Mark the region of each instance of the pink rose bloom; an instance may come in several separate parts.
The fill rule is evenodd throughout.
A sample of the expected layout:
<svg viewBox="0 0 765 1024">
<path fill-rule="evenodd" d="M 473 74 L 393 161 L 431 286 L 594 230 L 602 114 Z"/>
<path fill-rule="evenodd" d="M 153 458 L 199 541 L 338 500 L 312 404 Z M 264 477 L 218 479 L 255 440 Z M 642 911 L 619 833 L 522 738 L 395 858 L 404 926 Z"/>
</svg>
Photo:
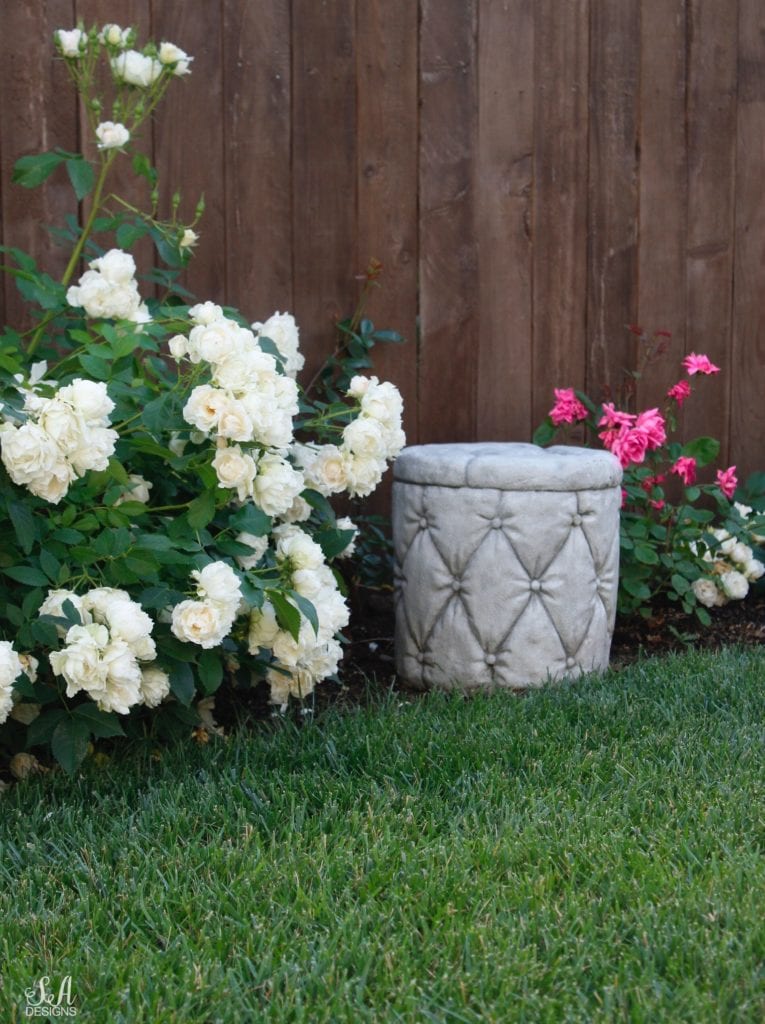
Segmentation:
<svg viewBox="0 0 765 1024">
<path fill-rule="evenodd" d="M 720 368 L 711 363 L 710 359 L 705 355 L 691 353 L 684 359 L 682 364 L 685 368 L 689 376 L 698 373 L 709 375 L 720 372 Z"/>
<path fill-rule="evenodd" d="M 613 403 L 604 403 L 602 408 L 603 412 L 602 418 L 598 421 L 598 425 L 607 428 L 598 434 L 607 450 L 612 450 L 623 428 L 629 428 L 636 419 L 635 415 L 619 411 L 614 408 Z"/>
<path fill-rule="evenodd" d="M 663 509 L 665 505 L 665 502 L 662 498 L 657 500 L 650 500 L 649 503 L 654 509 L 659 510 Z"/>
<path fill-rule="evenodd" d="M 687 381 L 681 380 L 667 391 L 667 397 L 674 399 L 679 407 L 682 407 L 683 402 L 691 395 L 691 386 Z"/>
<path fill-rule="evenodd" d="M 735 472 L 736 466 L 732 465 L 726 471 L 717 470 L 717 483 L 722 493 L 729 499 L 733 498 L 738 482 Z"/>
<path fill-rule="evenodd" d="M 645 411 L 639 414 L 636 419 L 634 429 L 639 430 L 645 433 L 647 437 L 647 446 L 649 450 L 654 450 L 666 442 L 666 437 L 665 422 L 663 417 L 659 412 L 658 408 L 654 408 Z"/>
<path fill-rule="evenodd" d="M 680 456 L 671 468 L 671 472 L 676 473 L 683 481 L 686 486 L 691 486 L 695 481 L 697 464 L 695 459 L 691 457 L 684 457 Z"/>
<path fill-rule="evenodd" d="M 561 389 L 555 388 L 554 392 L 556 401 L 549 414 L 553 424 L 557 426 L 563 423 L 574 423 L 587 418 L 587 409 L 576 396 L 573 388 Z"/>
<path fill-rule="evenodd" d="M 644 430 L 632 429 L 624 424 L 617 432 L 607 432 L 613 435 L 607 442 L 604 438 L 603 444 L 619 459 L 623 469 L 630 465 L 643 462 L 648 448 L 648 435 Z"/>
</svg>

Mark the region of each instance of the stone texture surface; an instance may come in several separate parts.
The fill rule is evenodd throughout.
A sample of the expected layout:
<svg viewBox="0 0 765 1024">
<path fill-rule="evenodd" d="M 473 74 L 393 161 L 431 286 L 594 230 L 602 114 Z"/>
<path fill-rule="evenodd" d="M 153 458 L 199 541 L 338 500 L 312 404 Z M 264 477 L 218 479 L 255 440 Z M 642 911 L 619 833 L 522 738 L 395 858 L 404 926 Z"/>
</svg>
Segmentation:
<svg viewBox="0 0 765 1024">
<path fill-rule="evenodd" d="M 621 466 L 610 453 L 570 447 L 541 448 L 520 444 L 455 444 L 412 447 L 403 451 L 394 466 L 393 525 L 396 566 L 396 658 L 398 675 L 412 685 L 427 688 L 523 688 L 607 666 L 615 614 L 618 573 Z"/>
</svg>

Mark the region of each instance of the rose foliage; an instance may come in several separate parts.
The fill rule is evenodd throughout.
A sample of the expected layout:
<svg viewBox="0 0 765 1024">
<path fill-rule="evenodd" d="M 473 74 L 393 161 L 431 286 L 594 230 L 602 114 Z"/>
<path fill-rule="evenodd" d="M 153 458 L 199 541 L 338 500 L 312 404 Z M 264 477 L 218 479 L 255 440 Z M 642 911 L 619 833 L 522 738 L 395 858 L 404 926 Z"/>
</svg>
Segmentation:
<svg viewBox="0 0 765 1024">
<path fill-rule="evenodd" d="M 751 586 L 765 574 L 765 565 L 755 554 L 757 546 L 765 542 L 765 516 L 753 506 L 733 499 L 739 490 L 734 466 L 716 471 L 715 480 L 705 483 L 697 478 L 719 455 L 720 442 L 710 437 L 700 437 L 683 444 L 670 438 L 677 428 L 678 412 L 701 380 L 721 372 L 705 355 L 692 353 L 683 360 L 684 375 L 667 390 L 662 408 L 656 407 L 633 413 L 616 408 L 613 402 L 594 403 L 587 395 L 572 388 L 555 389 L 555 404 L 533 437 L 536 444 L 547 445 L 562 431 L 569 436 L 584 429 L 586 440 L 603 446 L 618 458 L 624 471 L 620 542 L 619 610 L 624 613 L 639 612 L 648 618 L 659 596 L 680 604 L 686 613 L 694 612 L 703 625 L 711 622 L 708 609 L 748 595 Z M 663 353 L 667 332 L 656 332 L 651 339 L 639 328 L 631 328 L 645 346 L 641 369 L 630 375 L 623 402 L 626 406 L 645 365 Z M 762 497 L 751 499 L 760 510 L 763 506 Z"/>
<path fill-rule="evenodd" d="M 349 518 L 337 519 L 329 500 L 333 495 L 367 496 L 404 443 L 401 397 L 395 387 L 360 372 L 370 367 L 369 350 L 376 341 L 400 341 L 395 332 L 377 331 L 361 311 L 380 268 L 371 264 L 358 313 L 339 324 L 338 347 L 306 391 L 296 381 L 303 364 L 296 322 L 284 312 L 250 324 L 238 311 L 193 298 L 177 283 L 197 241 L 201 201 L 190 224 L 180 219 L 181 195 L 173 195 L 170 218 L 160 219 L 158 175 L 136 144 L 167 88 L 191 70 L 193 58 L 166 40 L 137 49 L 134 30 L 111 25 L 58 31 L 54 41 L 82 100 L 96 158 L 57 150 L 17 161 L 15 183 L 31 189 L 65 167 L 77 200 L 90 199 L 84 224 L 71 217 L 57 235 L 72 251 L 62 280 L 56 281 L 19 249 L 5 248 L 5 265 L 26 301 L 32 327 L 6 328 L 0 340 L 0 515 L 3 519 L 0 554 L 0 754 L 5 760 L 48 748 L 69 772 L 84 758 L 92 739 L 153 727 L 160 736 L 212 721 L 210 699 L 223 682 L 246 687 L 267 679 L 274 704 L 307 696 L 318 682 L 336 674 L 342 652 L 340 632 L 349 622 L 343 580 L 333 563 L 351 552 L 357 530 Z M 143 213 L 109 191 L 110 172 L 116 164 L 131 164 L 150 189 L 151 210 Z M 141 240 L 151 240 L 161 265 L 140 276 L 131 249 Z M 98 64 L 107 66 L 108 94 L 99 92 Z"/>
</svg>

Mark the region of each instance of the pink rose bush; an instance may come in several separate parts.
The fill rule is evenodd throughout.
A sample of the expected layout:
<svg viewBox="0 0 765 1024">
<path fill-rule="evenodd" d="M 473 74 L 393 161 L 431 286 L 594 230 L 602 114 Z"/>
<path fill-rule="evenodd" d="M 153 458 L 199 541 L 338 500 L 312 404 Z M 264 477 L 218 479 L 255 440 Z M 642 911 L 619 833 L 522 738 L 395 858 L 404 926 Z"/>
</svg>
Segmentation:
<svg viewBox="0 0 765 1024">
<path fill-rule="evenodd" d="M 620 611 L 650 614 L 651 604 L 660 594 L 680 603 L 687 612 L 694 611 L 702 622 L 709 622 L 708 609 L 745 597 L 751 585 L 763 575 L 765 567 L 755 554 L 755 546 L 764 540 L 757 532 L 765 521 L 765 517 L 742 503 L 733 501 L 738 485 L 734 466 L 717 470 L 714 482 L 696 483 L 700 473 L 718 456 L 719 444 L 712 438 L 699 438 L 683 445 L 669 438 L 676 427 L 677 412 L 691 396 L 697 380 L 718 374 L 721 370 L 704 354 L 692 353 L 681 362 L 686 375 L 667 390 L 664 408 L 654 407 L 635 413 L 619 408 L 610 400 L 596 406 L 587 396 L 571 388 L 555 389 L 555 403 L 534 437 L 535 443 L 548 444 L 559 431 L 580 425 L 618 459 L 624 471 L 621 535 Z M 656 332 L 649 357 L 664 348 L 666 332 Z M 672 478 L 684 487 L 679 501 L 669 482 Z M 644 337 L 640 328 L 630 328 L 634 333 Z"/>
<path fill-rule="evenodd" d="M 395 386 L 371 374 L 370 350 L 377 341 L 401 341 L 393 331 L 378 332 L 363 314 L 381 265 L 371 262 L 355 314 L 339 323 L 336 350 L 308 386 L 299 379 L 304 366 L 298 324 L 286 310 L 257 320 L 210 300 L 195 302 L 177 280 L 193 255 L 203 204 L 181 219 L 182 200 L 172 202 L 172 219 L 160 220 L 114 198 L 108 186 L 114 164 L 135 158 L 137 172 L 155 181 L 146 158 L 132 152 L 163 93 L 192 72 L 193 58 L 169 40 L 138 47 L 135 30 L 113 25 L 57 31 L 54 44 L 77 88 L 94 141 L 95 162 L 61 150 L 18 161 L 13 180 L 31 189 L 66 165 L 74 205 L 93 194 L 61 281 L 54 281 L 17 249 L 6 254 L 37 326 L 24 335 L 7 330 L 0 374 L 0 625 L 0 762 L 28 749 L 48 749 L 68 771 L 75 771 L 92 739 L 154 729 L 160 734 L 220 731 L 213 721 L 214 695 L 220 687 L 267 687 L 272 702 L 282 708 L 338 673 L 349 612 L 339 559 L 349 559 L 361 537 L 353 519 L 336 516 L 330 500 L 370 495 L 404 444 L 402 399 Z M 141 238 L 153 242 L 162 267 L 141 277 L 130 247 Z M 147 280 L 161 281 L 159 299 Z M 99 59 L 107 75 L 94 74 Z"/>
</svg>

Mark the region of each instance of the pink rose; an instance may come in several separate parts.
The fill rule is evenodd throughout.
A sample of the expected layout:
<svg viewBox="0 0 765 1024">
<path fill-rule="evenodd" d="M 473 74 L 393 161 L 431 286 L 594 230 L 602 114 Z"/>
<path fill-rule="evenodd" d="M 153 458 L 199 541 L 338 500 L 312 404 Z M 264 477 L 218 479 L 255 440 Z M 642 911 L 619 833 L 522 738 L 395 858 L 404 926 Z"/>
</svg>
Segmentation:
<svg viewBox="0 0 765 1024">
<path fill-rule="evenodd" d="M 654 450 L 666 442 L 665 420 L 657 408 L 653 408 L 640 413 L 636 419 L 634 429 L 643 431 L 647 437 L 647 446 L 649 450 Z"/>
<path fill-rule="evenodd" d="M 683 402 L 691 395 L 691 386 L 687 381 L 681 380 L 667 391 L 667 397 L 674 399 L 679 407 L 682 407 Z"/>
<path fill-rule="evenodd" d="M 604 403 L 602 408 L 603 414 L 597 425 L 607 428 L 598 435 L 606 448 L 613 451 L 613 447 L 622 432 L 622 428 L 629 428 L 636 419 L 635 415 L 619 411 L 614 408 L 613 403 Z"/>
<path fill-rule="evenodd" d="M 604 438 L 604 444 L 619 460 L 624 469 L 629 465 L 643 462 L 648 448 L 648 436 L 646 432 L 623 425 L 618 432 L 609 432 L 614 435 L 607 442 Z"/>
<path fill-rule="evenodd" d="M 686 486 L 691 486 L 694 482 L 696 478 L 696 470 L 697 464 L 695 459 L 691 457 L 684 457 L 680 456 L 671 468 L 672 472 L 677 474 L 683 481 Z"/>
<path fill-rule="evenodd" d="M 684 359 L 682 364 L 685 368 L 689 376 L 699 373 L 709 375 L 720 372 L 720 368 L 711 363 L 710 359 L 705 355 L 691 353 Z"/>
<path fill-rule="evenodd" d="M 587 418 L 587 409 L 576 396 L 573 388 L 559 389 L 555 388 L 554 391 L 556 402 L 548 414 L 556 427 L 562 423 L 574 423 Z"/>
<path fill-rule="evenodd" d="M 716 479 L 719 487 L 722 492 L 728 499 L 732 498 L 738 485 L 738 481 L 735 472 L 736 466 L 732 465 L 725 471 L 718 470 Z"/>
</svg>

